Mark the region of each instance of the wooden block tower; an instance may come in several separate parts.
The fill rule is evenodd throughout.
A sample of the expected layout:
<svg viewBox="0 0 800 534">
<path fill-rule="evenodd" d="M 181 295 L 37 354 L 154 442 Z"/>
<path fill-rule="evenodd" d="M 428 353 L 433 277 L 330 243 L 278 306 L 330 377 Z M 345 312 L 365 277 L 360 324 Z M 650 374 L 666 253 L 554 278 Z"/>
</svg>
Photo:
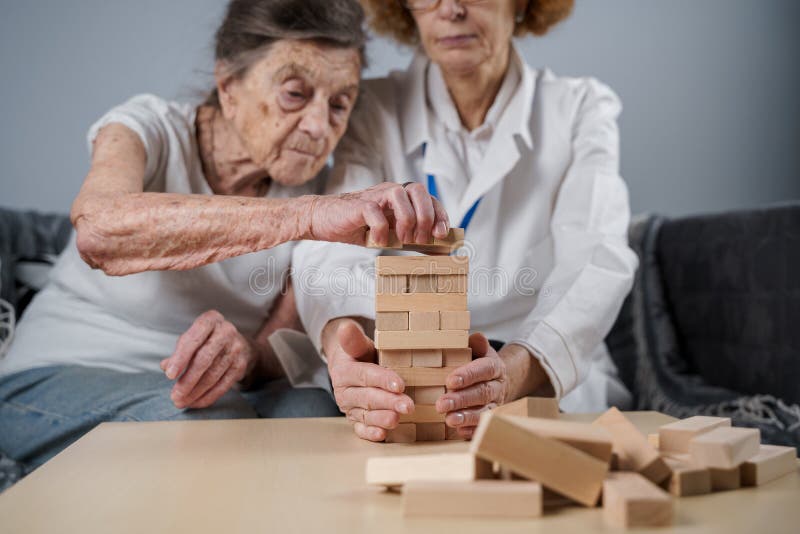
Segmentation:
<svg viewBox="0 0 800 534">
<path fill-rule="evenodd" d="M 415 402 L 415 413 L 401 416 L 399 427 L 387 433 L 387 442 L 435 441 L 449 439 L 459 439 L 455 431 L 445 425 L 445 416 L 435 410 L 435 402 L 445 391 L 445 379 L 454 369 L 471 361 L 472 355 L 468 343 L 470 316 L 467 306 L 468 257 L 464 256 L 381 256 L 376 259 L 376 319 L 375 342 L 380 365 L 391 368 L 399 374 L 406 384 L 406 392 Z M 394 248 L 436 253 L 448 253 L 463 243 L 463 229 L 453 229 L 447 240 L 434 240 L 428 245 L 401 246 L 395 242 Z"/>
</svg>

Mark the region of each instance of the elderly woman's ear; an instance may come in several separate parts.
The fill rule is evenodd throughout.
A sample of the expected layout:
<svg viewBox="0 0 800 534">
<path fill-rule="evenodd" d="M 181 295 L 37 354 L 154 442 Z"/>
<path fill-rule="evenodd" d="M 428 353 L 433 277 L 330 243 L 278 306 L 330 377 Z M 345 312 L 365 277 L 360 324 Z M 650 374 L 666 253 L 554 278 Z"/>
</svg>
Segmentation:
<svg viewBox="0 0 800 534">
<path fill-rule="evenodd" d="M 237 100 L 233 90 L 237 80 L 229 71 L 225 62 L 217 61 L 214 73 L 218 99 L 220 108 L 225 119 L 230 120 L 234 119 Z"/>
</svg>

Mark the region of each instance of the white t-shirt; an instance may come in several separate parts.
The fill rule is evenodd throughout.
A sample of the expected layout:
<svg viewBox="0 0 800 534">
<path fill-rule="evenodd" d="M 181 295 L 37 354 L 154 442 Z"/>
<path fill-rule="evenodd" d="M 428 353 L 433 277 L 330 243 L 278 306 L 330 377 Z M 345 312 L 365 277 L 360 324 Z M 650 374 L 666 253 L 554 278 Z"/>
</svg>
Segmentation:
<svg viewBox="0 0 800 534">
<path fill-rule="evenodd" d="M 187 271 L 152 271 L 120 277 L 107 276 L 101 270 L 92 270 L 79 256 L 73 237 L 53 269 L 50 282 L 33 300 L 21 318 L 8 354 L 0 363 L 0 376 L 44 365 L 78 365 L 107 368 L 123 372 L 160 371 L 158 362 L 172 354 L 178 338 L 200 314 L 210 309 L 217 309 L 245 335 L 254 335 L 264 321 L 275 297 L 280 293 L 282 277 L 292 263 L 295 243 L 287 243 L 270 249 L 233 258 Z M 113 109 L 91 127 L 88 134 L 89 151 L 100 129 L 110 123 L 122 123 L 140 136 L 146 151 L 145 191 L 193 194 L 213 194 L 203 174 L 195 132 L 196 107 L 191 104 L 168 102 L 152 95 L 140 95 Z M 266 198 L 285 198 L 318 192 L 324 177 L 320 177 L 303 186 L 289 188 L 272 183 Z"/>
</svg>

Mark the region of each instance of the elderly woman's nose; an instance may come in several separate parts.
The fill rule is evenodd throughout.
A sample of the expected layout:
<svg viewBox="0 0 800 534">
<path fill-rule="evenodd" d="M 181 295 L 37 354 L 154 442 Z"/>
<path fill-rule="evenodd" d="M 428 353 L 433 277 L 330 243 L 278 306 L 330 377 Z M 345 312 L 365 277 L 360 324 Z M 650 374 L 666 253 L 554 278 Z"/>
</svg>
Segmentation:
<svg viewBox="0 0 800 534">
<path fill-rule="evenodd" d="M 314 139 L 318 139 L 324 137 L 328 130 L 330 124 L 328 119 L 329 113 L 329 104 L 320 102 L 308 106 L 299 125 L 300 129 Z"/>
<path fill-rule="evenodd" d="M 442 18 L 451 19 L 463 15 L 464 7 L 459 0 L 440 0 L 438 8 L 438 13 Z"/>
</svg>

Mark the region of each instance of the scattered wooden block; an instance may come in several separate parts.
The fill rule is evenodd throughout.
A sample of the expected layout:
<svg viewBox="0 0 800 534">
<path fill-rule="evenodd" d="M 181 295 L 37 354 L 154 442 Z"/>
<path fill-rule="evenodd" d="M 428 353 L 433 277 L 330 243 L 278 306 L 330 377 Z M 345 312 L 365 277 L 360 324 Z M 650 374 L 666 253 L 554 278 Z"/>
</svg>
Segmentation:
<svg viewBox="0 0 800 534">
<path fill-rule="evenodd" d="M 530 479 L 535 480 L 550 488 L 587 506 L 594 506 L 600 494 L 603 481 L 608 471 L 608 462 L 600 460 L 558 440 L 542 436 L 520 424 L 526 419 L 517 417 L 494 415 L 490 411 L 482 414 L 479 424 L 473 436 L 470 449 L 474 454 L 488 461 L 494 461 Z M 610 440 L 607 448 L 610 456 Z"/>
<path fill-rule="evenodd" d="M 671 497 L 664 491 L 637 473 L 627 472 L 610 473 L 603 485 L 603 513 L 605 522 L 610 526 L 619 528 L 665 526 L 671 524 L 673 511 Z"/>
<path fill-rule="evenodd" d="M 446 414 L 441 414 L 437 412 L 434 405 L 424 405 L 415 403 L 415 411 L 411 414 L 401 414 L 399 419 L 401 424 L 410 422 L 417 423 L 444 423 Z"/>
<path fill-rule="evenodd" d="M 412 398 L 416 404 L 429 405 L 434 405 L 439 398 L 446 393 L 446 388 L 443 386 L 428 386 L 426 387 L 413 387 L 413 396 Z"/>
<path fill-rule="evenodd" d="M 472 350 L 469 348 L 460 348 L 458 349 L 443 349 L 443 365 L 447 367 L 456 367 L 464 365 L 472 361 Z"/>
<path fill-rule="evenodd" d="M 412 423 L 404 423 L 399 425 L 394 429 L 387 430 L 385 441 L 387 443 L 412 443 L 416 441 L 416 425 Z"/>
<path fill-rule="evenodd" d="M 409 312 L 380 312 L 376 314 L 376 330 L 387 331 L 391 330 L 396 331 L 404 331 L 409 330 Z"/>
<path fill-rule="evenodd" d="M 497 407 L 493 410 L 497 414 L 550 419 L 558 419 L 560 414 L 558 400 L 554 398 L 544 397 L 525 397 Z"/>
<path fill-rule="evenodd" d="M 468 342 L 468 333 L 465 331 L 449 330 L 440 330 L 436 331 L 375 331 L 375 345 L 377 349 L 424 349 L 433 348 L 437 349 L 452 348 L 461 348 L 466 346 Z"/>
<path fill-rule="evenodd" d="M 731 427 L 731 422 L 729 418 L 725 418 L 705 416 L 695 416 L 662 426 L 659 430 L 659 450 L 680 453 L 689 453 L 689 441 L 694 437 L 722 426 Z"/>
<path fill-rule="evenodd" d="M 377 275 L 468 275 L 468 256 L 378 256 L 376 260 Z"/>
<path fill-rule="evenodd" d="M 446 426 L 444 422 L 426 422 L 424 423 L 417 423 L 417 441 L 443 441 L 446 437 Z"/>
<path fill-rule="evenodd" d="M 760 438 L 760 431 L 754 428 L 720 427 L 692 438 L 689 444 L 689 449 L 693 462 L 702 466 L 723 469 L 728 469 L 737 467 L 742 463 L 759 452 Z"/>
<path fill-rule="evenodd" d="M 391 487 L 400 486 L 410 481 L 420 480 L 429 481 L 450 481 L 465 482 L 480 479 L 492 478 L 491 464 L 480 459 L 469 453 L 444 453 L 438 454 L 372 457 L 367 460 L 366 469 L 366 484 Z"/>
<path fill-rule="evenodd" d="M 592 423 L 606 429 L 612 435 L 613 450 L 616 454 L 618 463 L 618 469 L 622 471 L 636 471 L 655 484 L 659 484 L 671 475 L 671 470 L 660 456 L 658 451 L 649 444 L 646 437 L 617 408 L 612 407 Z"/>
<path fill-rule="evenodd" d="M 443 365 L 442 349 L 414 349 L 412 352 L 412 367 L 442 367 Z"/>
<path fill-rule="evenodd" d="M 437 279 L 437 292 L 442 293 L 467 293 L 467 277 L 464 275 L 439 275 Z"/>
<path fill-rule="evenodd" d="M 411 386 L 415 387 L 422 386 L 440 386 L 445 384 L 446 377 L 458 367 L 421 368 L 423 367 L 406 367 L 393 369 L 403 380 L 406 386 Z"/>
<path fill-rule="evenodd" d="M 440 329 L 445 330 L 469 330 L 470 326 L 470 311 L 442 311 L 440 314 Z"/>
<path fill-rule="evenodd" d="M 660 449 L 659 437 L 659 433 L 652 433 L 647 435 L 647 440 L 650 445 L 657 450 Z"/>
<path fill-rule="evenodd" d="M 390 276 L 376 276 L 376 295 L 394 295 L 403 294 L 407 291 L 408 285 L 407 275 L 394 275 Z"/>
<path fill-rule="evenodd" d="M 741 483 L 745 486 L 758 486 L 776 479 L 789 473 L 794 473 L 797 469 L 797 450 L 793 447 L 770 445 L 761 445 L 758 453 L 742 464 L 741 469 Z"/>
<path fill-rule="evenodd" d="M 437 275 L 408 275 L 408 293 L 437 293 Z"/>
<path fill-rule="evenodd" d="M 524 481 L 479 480 L 468 482 L 430 481 L 410 481 L 403 487 L 403 508 L 405 516 L 459 516 L 510 518 L 526 518 L 539 517 L 542 513 L 542 487 L 538 482 Z"/>
<path fill-rule="evenodd" d="M 433 331 L 440 330 L 440 316 L 438 311 L 413 311 L 408 313 L 408 330 L 415 331 Z M 441 328 L 443 330 L 447 330 L 449 329 Z M 397 331 L 401 329 L 393 329 Z"/>
<path fill-rule="evenodd" d="M 709 469 L 693 465 L 685 461 L 681 461 L 671 457 L 665 457 L 665 461 L 671 471 L 671 475 L 665 485 L 669 492 L 673 495 L 679 497 L 683 497 L 710 493 L 712 488 L 711 477 Z"/>
<path fill-rule="evenodd" d="M 409 350 L 378 350 L 378 363 L 382 366 L 394 369 L 401 368 L 409 368 L 412 366 L 413 356 L 413 351 Z"/>
<path fill-rule="evenodd" d="M 449 311 L 458 311 L 465 310 L 467 306 L 467 295 L 451 293 L 418 293 L 384 294 L 378 293 L 376 296 L 376 312 L 399 311 L 428 311 L 432 310 Z"/>
<path fill-rule="evenodd" d="M 551 419 L 535 418 L 498 414 L 493 410 L 498 416 L 506 418 L 521 427 L 543 437 L 555 439 L 579 450 L 607 464 L 610 462 L 612 454 L 612 436 L 606 429 L 588 424 Z"/>
<path fill-rule="evenodd" d="M 741 486 L 741 472 L 740 467 L 734 467 L 732 468 L 723 469 L 717 468 L 709 468 L 709 470 L 711 481 L 711 487 L 712 491 L 726 491 L 739 489 Z"/>
</svg>

